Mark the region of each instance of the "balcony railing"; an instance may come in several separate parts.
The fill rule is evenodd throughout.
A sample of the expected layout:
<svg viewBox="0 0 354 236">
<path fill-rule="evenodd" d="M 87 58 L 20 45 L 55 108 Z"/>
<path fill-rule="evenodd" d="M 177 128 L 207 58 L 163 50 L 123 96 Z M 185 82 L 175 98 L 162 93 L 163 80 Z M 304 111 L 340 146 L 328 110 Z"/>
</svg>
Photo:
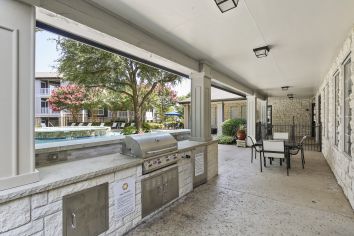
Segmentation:
<svg viewBox="0 0 354 236">
<path fill-rule="evenodd" d="M 61 113 L 59 112 L 53 111 L 53 110 L 47 107 L 41 107 L 41 114 L 52 115 L 57 115 Z"/>
<path fill-rule="evenodd" d="M 51 95 L 52 90 L 56 88 L 40 88 L 40 95 Z"/>
</svg>

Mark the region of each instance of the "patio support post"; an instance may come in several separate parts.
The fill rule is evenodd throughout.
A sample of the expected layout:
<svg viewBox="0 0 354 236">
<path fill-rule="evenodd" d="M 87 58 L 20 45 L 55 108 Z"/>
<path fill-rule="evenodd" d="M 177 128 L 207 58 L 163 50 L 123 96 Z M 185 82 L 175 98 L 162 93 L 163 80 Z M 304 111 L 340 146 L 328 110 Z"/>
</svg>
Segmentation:
<svg viewBox="0 0 354 236">
<path fill-rule="evenodd" d="M 190 117 L 189 110 L 189 104 L 185 104 L 184 107 L 184 127 L 185 129 L 189 129 L 190 128 L 189 121 L 189 115 Z"/>
<path fill-rule="evenodd" d="M 35 169 L 34 142 L 34 60 L 35 38 L 35 8 L 29 5 L 16 1 L 0 1 L 0 59 L 1 69 L 0 104 L 2 110 L 7 112 L 0 119 L 2 125 L 0 137 L 1 162 L 0 163 L 0 191 L 6 189 L 34 182 L 39 180 L 39 174 Z"/>
<path fill-rule="evenodd" d="M 255 137 L 256 135 L 256 108 L 257 100 L 256 96 L 247 96 L 247 135 Z M 252 145 L 249 139 L 247 139 L 247 144 L 248 146 Z"/>
<path fill-rule="evenodd" d="M 224 120 L 223 119 L 223 103 L 221 102 L 219 102 L 216 104 L 217 106 L 216 118 L 217 122 L 217 134 L 218 136 L 222 135 L 222 124 Z"/>
<path fill-rule="evenodd" d="M 198 141 L 203 142 L 211 140 L 211 74 L 208 69 L 207 65 L 202 65 L 202 72 L 198 73 L 192 73 L 191 76 L 192 85 L 191 86 L 191 136 L 190 140 Z"/>
<path fill-rule="evenodd" d="M 260 100 L 260 105 L 261 105 L 260 109 L 261 115 L 261 121 L 262 125 L 267 123 L 267 102 L 266 100 L 262 101 L 264 100 Z"/>
</svg>

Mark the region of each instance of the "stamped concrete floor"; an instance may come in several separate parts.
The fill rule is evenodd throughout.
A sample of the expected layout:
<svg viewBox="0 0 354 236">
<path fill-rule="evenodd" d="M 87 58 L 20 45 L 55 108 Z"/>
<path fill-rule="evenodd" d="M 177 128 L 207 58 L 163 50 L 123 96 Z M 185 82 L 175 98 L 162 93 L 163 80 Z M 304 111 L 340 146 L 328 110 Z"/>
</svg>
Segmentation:
<svg viewBox="0 0 354 236">
<path fill-rule="evenodd" d="M 286 176 L 285 166 L 280 167 L 278 162 L 267 168 L 261 173 L 259 169 L 259 158 L 251 164 L 250 159 L 250 149 L 239 148 L 232 146 L 219 145 L 219 176 L 208 183 L 197 188 L 191 193 L 131 231 L 128 235 L 257 235 L 354 235 L 354 213 L 325 160 L 319 152 L 305 152 L 306 165 L 303 171 L 299 157 L 293 157 L 290 176 Z"/>
</svg>

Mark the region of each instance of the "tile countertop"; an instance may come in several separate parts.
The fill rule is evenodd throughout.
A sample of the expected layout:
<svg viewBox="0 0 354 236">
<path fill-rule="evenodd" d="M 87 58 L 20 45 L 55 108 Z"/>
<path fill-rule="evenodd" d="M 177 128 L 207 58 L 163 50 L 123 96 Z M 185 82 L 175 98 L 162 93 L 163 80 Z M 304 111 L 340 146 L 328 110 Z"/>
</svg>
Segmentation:
<svg viewBox="0 0 354 236">
<path fill-rule="evenodd" d="M 75 183 L 106 174 L 112 173 L 121 170 L 136 166 L 141 164 L 143 160 L 119 154 L 112 154 L 109 155 L 69 162 L 49 166 L 38 168 L 40 175 L 40 181 L 33 183 L 1 191 L 0 192 L 0 203 L 37 193 Z"/>
<path fill-rule="evenodd" d="M 40 175 L 40 181 L 33 183 L 5 190 L 0 191 L 0 204 L 7 201 L 13 200 L 18 198 L 64 186 L 86 180 L 92 178 L 122 170 L 142 164 L 143 160 L 116 153 L 108 155 L 68 162 L 38 168 Z M 216 140 L 212 140 L 208 142 L 201 142 L 185 140 L 178 142 L 178 151 L 180 152 L 187 151 L 199 146 L 204 146 L 216 142 Z"/>
</svg>

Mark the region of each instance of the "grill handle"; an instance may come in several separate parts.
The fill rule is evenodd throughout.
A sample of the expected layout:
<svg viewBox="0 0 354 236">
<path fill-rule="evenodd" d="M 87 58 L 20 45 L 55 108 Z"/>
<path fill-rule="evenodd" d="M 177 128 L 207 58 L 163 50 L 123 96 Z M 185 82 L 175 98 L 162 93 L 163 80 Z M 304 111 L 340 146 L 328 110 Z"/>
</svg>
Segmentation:
<svg viewBox="0 0 354 236">
<path fill-rule="evenodd" d="M 159 150 L 145 152 L 148 154 L 154 154 L 158 153 L 163 152 L 174 149 L 175 151 L 176 147 L 170 147 L 168 148 L 161 149 Z"/>
</svg>

